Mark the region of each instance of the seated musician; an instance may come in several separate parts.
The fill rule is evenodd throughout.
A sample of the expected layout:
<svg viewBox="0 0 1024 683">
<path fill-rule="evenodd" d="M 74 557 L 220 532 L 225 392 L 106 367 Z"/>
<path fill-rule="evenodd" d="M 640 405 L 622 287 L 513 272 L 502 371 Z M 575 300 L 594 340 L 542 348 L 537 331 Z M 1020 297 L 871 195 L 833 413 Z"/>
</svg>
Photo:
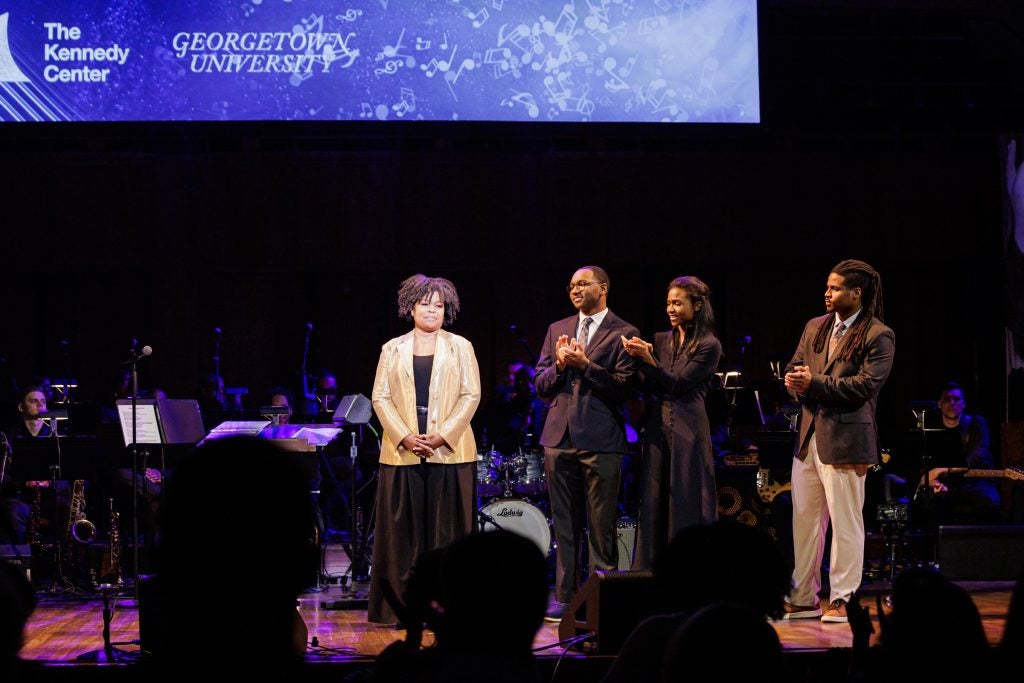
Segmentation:
<svg viewBox="0 0 1024 683">
<path fill-rule="evenodd" d="M 987 422 L 982 416 L 964 413 L 966 404 L 962 386 L 950 381 L 942 389 L 938 403 L 938 416 L 933 424 L 929 422 L 926 426 L 958 432 L 962 446 L 962 462 L 942 462 L 928 471 L 929 496 L 916 496 L 915 505 L 921 507 L 927 497 L 931 510 L 919 510 L 920 514 L 932 513 L 928 518 L 939 524 L 998 524 L 1002 521 L 1001 502 L 995 479 L 970 476 L 971 470 L 987 470 L 993 468 L 993 457 L 991 452 Z"/>
<path fill-rule="evenodd" d="M 520 448 L 528 449 L 537 445 L 547 411 L 547 404 L 538 398 L 533 384 L 535 372 L 533 367 L 522 362 L 510 362 L 505 382 L 497 387 L 489 400 L 481 411 L 482 432 L 486 435 L 487 444 L 499 452 L 507 455 L 517 452 Z"/>
<path fill-rule="evenodd" d="M 18 406 L 19 420 L 15 423 L 14 438 L 50 437 L 52 433 L 50 426 L 43 416 L 47 411 L 47 400 L 44 389 L 37 385 L 28 385 L 21 391 Z"/>
<path fill-rule="evenodd" d="M 28 535 L 50 536 L 49 530 L 53 528 L 57 511 L 68 504 L 66 482 L 58 481 L 58 496 L 51 495 L 52 482 L 47 477 L 48 471 L 45 465 L 35 461 L 44 451 L 33 448 L 19 448 L 19 444 L 29 445 L 38 438 L 40 446 L 46 443 L 43 439 L 52 435 L 50 425 L 45 419 L 47 400 L 43 388 L 37 385 L 28 385 L 21 390 L 17 409 L 19 418 L 11 430 L 12 438 L 9 444 L 4 436 L 0 452 L 12 447 L 11 457 L 6 459 L 0 489 L 0 515 L 0 542 L 25 543 L 34 540 Z"/>
</svg>

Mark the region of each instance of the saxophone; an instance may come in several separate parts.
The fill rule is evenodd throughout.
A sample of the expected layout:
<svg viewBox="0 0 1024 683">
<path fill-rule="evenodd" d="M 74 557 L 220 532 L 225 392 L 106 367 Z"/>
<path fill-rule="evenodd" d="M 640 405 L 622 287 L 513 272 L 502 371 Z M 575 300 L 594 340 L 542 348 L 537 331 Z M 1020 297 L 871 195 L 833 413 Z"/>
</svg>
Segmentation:
<svg viewBox="0 0 1024 683">
<path fill-rule="evenodd" d="M 73 480 L 67 536 L 79 543 L 87 544 L 96 539 L 97 531 L 95 524 L 85 518 L 84 480 Z"/>
<path fill-rule="evenodd" d="M 121 550 L 119 527 L 119 513 L 114 506 L 114 499 L 110 497 L 109 555 L 110 559 L 109 569 L 111 582 L 119 588 L 124 586 L 124 583 L 121 571 Z"/>
</svg>

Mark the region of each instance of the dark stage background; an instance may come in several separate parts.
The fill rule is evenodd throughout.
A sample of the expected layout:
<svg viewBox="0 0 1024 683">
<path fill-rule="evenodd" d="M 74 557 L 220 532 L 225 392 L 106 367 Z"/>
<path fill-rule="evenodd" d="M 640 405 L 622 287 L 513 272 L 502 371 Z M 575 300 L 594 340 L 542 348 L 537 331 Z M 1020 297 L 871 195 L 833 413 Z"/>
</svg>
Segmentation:
<svg viewBox="0 0 1024 683">
<path fill-rule="evenodd" d="M 213 329 L 222 328 L 221 371 L 228 385 L 249 387 L 248 407 L 260 406 L 273 384 L 297 385 L 306 321 L 314 323 L 309 368 L 330 367 L 338 374 L 340 392 L 370 394 L 380 344 L 409 327 L 396 316 L 394 300 L 399 280 L 417 271 L 451 278 L 459 288 L 463 313 L 453 329 L 475 343 L 486 393 L 502 379 L 506 360 L 530 356 L 508 326 L 517 325 L 536 354 L 548 323 L 574 312 L 563 289 L 577 265 L 600 263 L 611 275 L 610 307 L 649 335 L 665 327 L 664 286 L 674 275 L 695 274 L 709 282 L 729 367 L 737 366 L 742 337 L 752 337 L 743 360 L 748 380 L 768 380 L 770 359 L 789 357 L 806 319 L 823 311 L 824 282 L 832 264 L 849 256 L 869 261 L 883 274 L 886 320 L 898 334 L 895 367 L 881 405 L 885 430 L 906 426 L 910 399 L 935 399 L 942 379 L 964 382 L 975 410 L 1000 423 L 1005 405 L 1002 260 L 1003 191 L 999 135 L 1021 129 L 1024 119 L 1024 80 L 1011 66 L 1024 64 L 1024 26 L 1015 3 L 851 3 L 763 2 L 760 6 L 764 124 L 758 126 L 357 123 L 322 124 L 2 126 L 0 133 L 4 200 L 1 354 L 18 382 L 35 373 L 78 377 L 83 398 L 104 401 L 132 335 L 155 350 L 140 368 L 142 387 L 163 387 L 171 397 L 192 397 L 200 374 L 212 371 Z"/>
</svg>

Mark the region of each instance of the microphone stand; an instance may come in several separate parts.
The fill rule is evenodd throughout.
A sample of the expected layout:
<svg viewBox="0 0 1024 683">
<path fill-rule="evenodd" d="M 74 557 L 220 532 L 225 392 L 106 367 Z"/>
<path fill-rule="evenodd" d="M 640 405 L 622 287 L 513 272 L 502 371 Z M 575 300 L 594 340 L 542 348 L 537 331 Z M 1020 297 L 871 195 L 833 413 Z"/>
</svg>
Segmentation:
<svg viewBox="0 0 1024 683">
<path fill-rule="evenodd" d="M 306 330 L 301 368 L 300 371 L 303 395 L 306 403 L 305 407 L 303 408 L 304 412 L 308 412 L 310 404 L 318 400 L 315 391 L 310 391 L 310 376 L 307 372 L 307 362 L 310 343 L 313 327 L 312 323 L 306 323 Z"/>
<path fill-rule="evenodd" d="M 139 514 L 138 507 L 139 485 L 137 428 L 137 408 L 138 386 L 137 362 L 139 357 L 133 344 L 130 355 L 132 391 L 131 395 L 132 449 L 132 489 L 133 569 L 133 596 L 137 606 L 139 600 Z"/>
<path fill-rule="evenodd" d="M 538 360 L 532 348 L 527 341 L 517 325 L 510 325 L 509 331 L 516 336 L 517 339 L 526 351 L 530 359 L 532 365 L 536 366 Z"/>
<path fill-rule="evenodd" d="M 933 567 L 937 558 L 937 529 L 935 524 L 931 486 L 929 480 L 929 475 L 931 468 L 931 456 L 928 452 L 926 419 L 928 408 L 922 406 L 919 413 L 914 413 L 918 420 L 918 427 L 921 437 L 922 450 L 921 455 L 922 480 L 924 485 L 917 490 L 923 492 L 922 506 L 925 518 L 925 531 L 926 544 L 928 548 L 926 564 Z"/>
</svg>

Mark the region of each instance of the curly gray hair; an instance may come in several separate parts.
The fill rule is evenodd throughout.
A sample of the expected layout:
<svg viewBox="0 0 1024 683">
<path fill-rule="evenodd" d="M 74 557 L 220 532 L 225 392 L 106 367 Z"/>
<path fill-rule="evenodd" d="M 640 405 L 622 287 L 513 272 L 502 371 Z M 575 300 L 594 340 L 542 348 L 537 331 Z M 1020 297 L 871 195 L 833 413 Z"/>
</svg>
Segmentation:
<svg viewBox="0 0 1024 683">
<path fill-rule="evenodd" d="M 451 325 L 455 320 L 460 308 L 459 296 L 453 283 L 447 279 L 416 274 L 403 281 L 399 287 L 397 299 L 399 316 L 403 319 L 412 320 L 411 312 L 416 303 L 430 298 L 436 291 L 445 306 L 444 325 Z"/>
</svg>

